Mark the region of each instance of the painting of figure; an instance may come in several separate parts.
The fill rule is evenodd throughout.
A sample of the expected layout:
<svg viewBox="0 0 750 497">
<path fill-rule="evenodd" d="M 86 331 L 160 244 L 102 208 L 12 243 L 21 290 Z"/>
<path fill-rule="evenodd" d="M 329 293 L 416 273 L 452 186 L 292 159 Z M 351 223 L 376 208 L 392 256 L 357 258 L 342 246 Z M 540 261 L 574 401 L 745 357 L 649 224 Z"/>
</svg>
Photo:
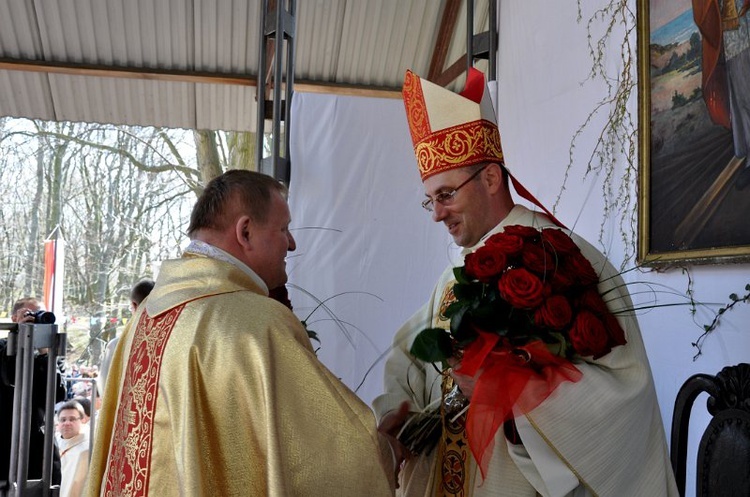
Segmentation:
<svg viewBox="0 0 750 497">
<path fill-rule="evenodd" d="M 641 165 L 644 176 L 641 185 L 646 191 L 641 234 L 648 242 L 642 246 L 641 258 L 647 262 L 690 260 L 700 262 L 718 262 L 733 258 L 746 259 L 750 254 L 750 223 L 747 219 L 750 203 L 750 75 L 750 0 L 642 0 L 639 5 L 648 15 L 647 26 L 639 25 L 639 36 L 648 38 L 647 44 L 640 40 L 641 56 L 647 58 L 647 64 L 641 63 L 641 92 L 647 92 L 649 106 L 641 109 L 641 119 L 648 124 L 647 147 L 642 147 Z"/>
</svg>

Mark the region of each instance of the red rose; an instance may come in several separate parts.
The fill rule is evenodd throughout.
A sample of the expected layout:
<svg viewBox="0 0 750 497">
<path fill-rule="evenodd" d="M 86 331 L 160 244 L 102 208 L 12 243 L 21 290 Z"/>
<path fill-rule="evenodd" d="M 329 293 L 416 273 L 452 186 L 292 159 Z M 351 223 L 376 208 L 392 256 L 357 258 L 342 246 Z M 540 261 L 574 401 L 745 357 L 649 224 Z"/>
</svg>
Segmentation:
<svg viewBox="0 0 750 497">
<path fill-rule="evenodd" d="M 559 261 L 550 280 L 552 286 L 555 291 L 559 293 L 564 293 L 570 289 L 576 282 L 576 278 L 569 264 L 561 263 Z"/>
<path fill-rule="evenodd" d="M 505 226 L 503 232 L 509 235 L 513 235 L 518 236 L 524 239 L 532 239 L 537 237 L 540 235 L 540 231 L 535 228 L 529 226 L 515 225 Z"/>
<path fill-rule="evenodd" d="M 556 259 L 540 245 L 532 243 L 525 243 L 521 257 L 524 267 L 541 276 L 554 270 L 556 266 Z"/>
<path fill-rule="evenodd" d="M 498 288 L 502 297 L 514 307 L 524 309 L 530 309 L 538 307 L 542 303 L 544 296 L 544 287 L 539 278 L 530 272 L 522 268 L 508 270 L 502 275 L 498 283 Z"/>
<path fill-rule="evenodd" d="M 548 228 L 543 230 L 541 235 L 543 240 L 549 247 L 553 253 L 559 256 L 573 254 L 580 252 L 579 248 L 568 234 L 559 229 L 553 228 Z"/>
<path fill-rule="evenodd" d="M 545 300 L 541 306 L 535 311 L 534 320 L 536 325 L 542 327 L 547 327 L 556 330 L 561 330 L 570 323 L 572 316 L 572 310 L 569 302 L 567 298 L 561 295 L 553 295 Z"/>
<path fill-rule="evenodd" d="M 548 298 L 553 294 L 553 290 L 552 287 L 549 282 L 543 282 L 543 289 L 542 291 L 543 299 L 547 299 Z"/>
<path fill-rule="evenodd" d="M 567 257 L 565 263 L 565 271 L 573 275 L 577 283 L 583 286 L 595 284 L 599 281 L 598 275 L 589 261 L 580 253 Z"/>
<path fill-rule="evenodd" d="M 581 309 L 589 310 L 590 311 L 601 317 L 610 313 L 602 297 L 595 286 L 587 289 L 579 296 L 578 303 Z"/>
<path fill-rule="evenodd" d="M 595 359 L 607 354 L 611 349 L 608 344 L 609 338 L 604 323 L 591 312 L 583 310 L 578 313 L 569 331 L 569 338 L 574 349 L 580 356 L 591 356 Z"/>
<path fill-rule="evenodd" d="M 491 246 L 482 246 L 474 252 L 467 255 L 465 259 L 465 266 L 467 275 L 482 282 L 488 282 L 494 277 L 498 276 L 505 269 L 507 261 L 505 254 Z"/>
<path fill-rule="evenodd" d="M 495 249 L 502 252 L 508 256 L 514 256 L 521 252 L 524 244 L 522 237 L 502 232 L 504 233 L 498 233 L 492 236 L 485 242 L 485 246 L 491 246 Z"/>
<path fill-rule="evenodd" d="M 604 322 L 609 338 L 609 346 L 614 347 L 619 345 L 623 345 L 627 343 L 624 332 L 617 319 L 613 314 L 607 313 L 604 317 Z"/>
</svg>

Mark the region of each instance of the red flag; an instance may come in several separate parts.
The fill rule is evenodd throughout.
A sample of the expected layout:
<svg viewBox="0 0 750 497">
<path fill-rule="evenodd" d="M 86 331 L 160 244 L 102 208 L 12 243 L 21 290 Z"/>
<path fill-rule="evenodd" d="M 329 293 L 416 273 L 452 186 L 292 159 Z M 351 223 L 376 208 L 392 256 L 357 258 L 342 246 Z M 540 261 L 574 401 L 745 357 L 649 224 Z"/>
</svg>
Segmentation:
<svg viewBox="0 0 750 497">
<path fill-rule="evenodd" d="M 54 313 L 62 317 L 63 282 L 64 270 L 64 239 L 60 237 L 56 239 L 48 239 L 45 241 L 44 256 L 44 275 L 43 298 L 45 309 Z"/>
</svg>

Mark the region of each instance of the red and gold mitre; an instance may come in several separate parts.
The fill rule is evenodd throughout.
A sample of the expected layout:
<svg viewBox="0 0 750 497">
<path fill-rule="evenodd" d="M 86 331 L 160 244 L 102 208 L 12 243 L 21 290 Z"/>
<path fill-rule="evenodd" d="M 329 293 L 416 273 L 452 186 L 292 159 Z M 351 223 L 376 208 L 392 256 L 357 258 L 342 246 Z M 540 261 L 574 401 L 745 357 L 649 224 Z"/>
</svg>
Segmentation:
<svg viewBox="0 0 750 497">
<path fill-rule="evenodd" d="M 468 75 L 465 89 L 460 95 L 421 78 L 408 69 L 406 73 L 402 93 L 416 157 L 422 180 L 440 172 L 485 162 L 504 163 L 500 137 L 495 114 L 483 74 L 472 67 Z"/>
</svg>

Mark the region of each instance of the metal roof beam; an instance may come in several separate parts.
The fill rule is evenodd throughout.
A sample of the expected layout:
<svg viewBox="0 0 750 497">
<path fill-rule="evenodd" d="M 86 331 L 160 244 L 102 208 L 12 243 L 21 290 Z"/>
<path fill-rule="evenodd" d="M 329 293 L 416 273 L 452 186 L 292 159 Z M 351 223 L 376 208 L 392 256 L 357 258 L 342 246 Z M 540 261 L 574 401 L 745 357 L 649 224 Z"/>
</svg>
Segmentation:
<svg viewBox="0 0 750 497">
<path fill-rule="evenodd" d="M 37 61 L 0 58 L 0 70 L 5 70 L 86 76 L 116 78 L 156 80 L 164 81 L 218 84 L 225 84 L 249 86 L 256 86 L 256 76 L 252 74 L 221 73 L 164 69 L 124 67 L 41 61 Z"/>
<path fill-rule="evenodd" d="M 257 83 L 256 74 L 248 74 L 184 71 L 148 68 L 134 68 L 114 66 L 93 65 L 0 58 L 0 70 L 57 74 L 107 78 L 139 79 L 157 81 L 236 85 L 256 87 Z M 294 87 L 296 92 L 331 94 L 354 96 L 389 98 L 401 98 L 401 88 L 384 87 L 364 85 L 341 84 L 306 80 L 295 80 Z"/>
</svg>

